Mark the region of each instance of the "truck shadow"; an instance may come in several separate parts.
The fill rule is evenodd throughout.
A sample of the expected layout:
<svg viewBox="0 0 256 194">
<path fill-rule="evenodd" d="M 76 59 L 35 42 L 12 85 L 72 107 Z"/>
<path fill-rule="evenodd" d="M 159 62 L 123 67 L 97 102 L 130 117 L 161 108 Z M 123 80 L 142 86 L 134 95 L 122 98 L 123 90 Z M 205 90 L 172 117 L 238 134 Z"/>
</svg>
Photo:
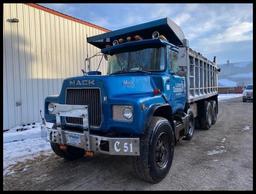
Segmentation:
<svg viewBox="0 0 256 194">
<path fill-rule="evenodd" d="M 100 155 L 96 155 L 92 158 L 84 158 L 74 161 L 67 161 L 63 159 L 56 156 L 51 156 L 55 158 L 54 165 L 51 165 L 46 171 L 47 176 L 51 177 L 49 181 L 46 185 L 48 185 L 49 189 L 66 190 L 131 190 L 144 190 L 144 189 L 152 186 L 152 185 L 137 178 L 132 168 L 132 158 L 125 156 L 114 156 Z M 51 186 L 53 179 L 55 183 L 55 187 Z M 56 180 L 60 183 L 56 186 Z"/>
</svg>

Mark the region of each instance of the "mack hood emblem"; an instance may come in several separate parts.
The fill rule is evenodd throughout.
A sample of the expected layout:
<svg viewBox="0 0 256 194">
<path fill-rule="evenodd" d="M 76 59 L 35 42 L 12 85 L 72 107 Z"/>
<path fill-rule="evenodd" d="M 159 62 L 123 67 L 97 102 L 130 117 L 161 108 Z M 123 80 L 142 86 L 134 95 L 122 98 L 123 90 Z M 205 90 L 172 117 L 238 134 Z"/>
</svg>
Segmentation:
<svg viewBox="0 0 256 194">
<path fill-rule="evenodd" d="M 134 88 L 135 86 L 134 81 L 130 80 L 124 80 L 122 83 L 123 86 L 127 88 Z"/>
<path fill-rule="evenodd" d="M 95 80 L 70 80 L 69 83 L 70 86 L 94 86 L 95 84 Z"/>
</svg>

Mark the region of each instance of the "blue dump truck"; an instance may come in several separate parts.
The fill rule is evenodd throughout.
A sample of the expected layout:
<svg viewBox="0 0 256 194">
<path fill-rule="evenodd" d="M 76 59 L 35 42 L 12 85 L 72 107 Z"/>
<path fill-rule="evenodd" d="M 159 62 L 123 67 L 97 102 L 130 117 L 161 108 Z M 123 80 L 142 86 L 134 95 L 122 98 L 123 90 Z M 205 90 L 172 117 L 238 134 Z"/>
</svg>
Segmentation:
<svg viewBox="0 0 256 194">
<path fill-rule="evenodd" d="M 111 155 L 130 156 L 134 170 L 137 176 L 148 182 L 155 183 L 160 182 L 168 173 L 172 164 L 175 144 L 181 140 L 191 140 L 195 128 L 208 130 L 216 122 L 218 110 L 218 95 L 217 76 L 219 69 L 216 64 L 215 58 L 211 61 L 189 47 L 188 42 L 179 26 L 168 18 L 158 20 L 113 31 L 87 38 L 88 43 L 93 45 L 101 50 L 101 54 L 108 62 L 108 75 L 103 75 L 97 70 L 91 70 L 90 57 L 86 58 L 86 68 L 83 75 L 65 79 L 59 96 L 50 96 L 45 99 L 44 115 L 42 127 L 42 136 L 50 142 L 53 151 L 59 156 L 71 161 L 83 157 L 90 157 L 98 153 Z"/>
</svg>

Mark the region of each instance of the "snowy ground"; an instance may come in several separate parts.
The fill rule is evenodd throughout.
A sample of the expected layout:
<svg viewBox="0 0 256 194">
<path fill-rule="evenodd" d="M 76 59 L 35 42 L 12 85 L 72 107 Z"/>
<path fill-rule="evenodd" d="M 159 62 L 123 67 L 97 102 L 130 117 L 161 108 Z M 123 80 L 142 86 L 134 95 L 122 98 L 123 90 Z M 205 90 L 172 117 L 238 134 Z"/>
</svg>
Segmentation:
<svg viewBox="0 0 256 194">
<path fill-rule="evenodd" d="M 219 94 L 218 96 L 218 100 L 221 101 L 230 99 L 235 98 L 242 97 L 242 94 Z"/>
<path fill-rule="evenodd" d="M 31 159 L 40 154 L 50 154 L 51 152 L 50 144 L 41 138 L 41 134 L 40 123 L 35 123 L 34 125 L 24 126 L 19 126 L 9 130 L 9 131 L 3 133 L 3 142 L 4 140 L 3 153 L 4 157 L 3 162 L 3 174 L 13 173 L 9 170 L 11 166 L 17 163 L 17 162 L 21 162 L 27 159 Z"/>
<path fill-rule="evenodd" d="M 13 173 L 9 171 L 10 167 L 18 162 L 21 162 L 27 159 L 31 159 L 41 154 L 48 154 L 52 153 L 49 142 L 47 142 L 41 138 L 40 123 L 35 123 L 34 125 L 24 126 L 19 126 L 12 129 L 6 132 L 5 131 L 3 135 L 4 145 L 4 149 L 3 151 L 4 155 L 3 168 L 4 168 L 3 172 L 4 174 L 11 173 Z M 219 101 L 226 100 L 233 98 L 241 97 L 243 95 L 241 94 L 220 94 L 218 98 L 219 98 Z"/>
</svg>

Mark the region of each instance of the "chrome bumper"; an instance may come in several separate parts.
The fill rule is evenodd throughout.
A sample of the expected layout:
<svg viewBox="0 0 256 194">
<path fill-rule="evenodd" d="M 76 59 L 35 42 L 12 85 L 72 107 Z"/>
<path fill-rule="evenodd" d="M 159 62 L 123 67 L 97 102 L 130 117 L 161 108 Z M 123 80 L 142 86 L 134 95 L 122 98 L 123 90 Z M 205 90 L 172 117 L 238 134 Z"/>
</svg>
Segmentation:
<svg viewBox="0 0 256 194">
<path fill-rule="evenodd" d="M 88 123 L 88 107 L 85 105 L 68 105 L 54 104 L 56 109 L 51 113 L 56 115 L 56 123 L 55 128 L 53 128 L 54 124 L 46 122 L 41 127 L 41 136 L 46 140 L 54 143 L 68 145 L 84 149 L 84 150 L 102 153 L 112 155 L 128 155 L 133 156 L 140 155 L 140 142 L 139 138 L 134 138 L 112 137 L 107 137 L 95 135 L 90 134 L 90 131 Z M 76 132 L 72 131 L 64 130 L 61 127 L 60 121 L 60 117 L 72 117 L 83 118 L 83 133 Z"/>
</svg>

